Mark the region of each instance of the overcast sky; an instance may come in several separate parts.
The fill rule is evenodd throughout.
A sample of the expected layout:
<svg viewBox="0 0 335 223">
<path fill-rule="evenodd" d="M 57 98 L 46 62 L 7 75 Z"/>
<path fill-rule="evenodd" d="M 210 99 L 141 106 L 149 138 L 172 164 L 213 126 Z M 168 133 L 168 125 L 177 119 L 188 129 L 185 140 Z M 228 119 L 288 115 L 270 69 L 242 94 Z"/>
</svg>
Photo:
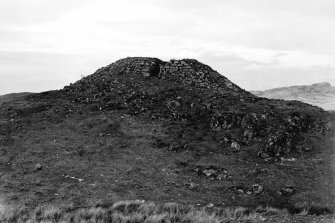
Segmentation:
<svg viewBox="0 0 335 223">
<path fill-rule="evenodd" d="M 335 0 L 329 0 L 121 0 L 0 0 L 0 94 L 27 91 L 36 92 L 61 88 L 93 72 L 100 67 L 108 65 L 118 59 L 129 56 L 144 56 L 157 57 L 164 60 L 188 58 L 194 58 L 210 66 L 243 88 L 249 90 L 259 90 L 283 86 L 328 82 L 335 86 Z"/>
</svg>

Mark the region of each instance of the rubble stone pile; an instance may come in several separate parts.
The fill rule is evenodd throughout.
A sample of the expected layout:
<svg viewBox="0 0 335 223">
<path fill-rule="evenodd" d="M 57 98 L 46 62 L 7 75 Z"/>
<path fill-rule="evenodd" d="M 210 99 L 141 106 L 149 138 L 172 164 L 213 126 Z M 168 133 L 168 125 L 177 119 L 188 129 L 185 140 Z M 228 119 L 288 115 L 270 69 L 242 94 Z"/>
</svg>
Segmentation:
<svg viewBox="0 0 335 223">
<path fill-rule="evenodd" d="M 171 120 L 183 123 L 208 125 L 209 130 L 218 134 L 222 134 L 223 141 L 229 145 L 233 143 L 239 148 L 244 145 L 251 145 L 255 143 L 261 144 L 258 155 L 263 158 L 274 157 L 289 153 L 294 150 L 297 144 L 304 140 L 301 133 L 306 132 L 316 132 L 320 134 L 328 133 L 333 127 L 323 121 L 327 113 L 318 107 L 308 105 L 301 102 L 291 102 L 280 100 L 273 100 L 257 97 L 242 89 L 208 66 L 193 59 L 173 60 L 167 62 L 154 58 L 131 57 L 119 60 L 105 67 L 101 68 L 94 73 L 59 91 L 60 95 L 67 98 L 73 103 L 86 104 L 98 110 L 122 110 L 132 115 L 140 115 L 167 121 Z"/>
</svg>

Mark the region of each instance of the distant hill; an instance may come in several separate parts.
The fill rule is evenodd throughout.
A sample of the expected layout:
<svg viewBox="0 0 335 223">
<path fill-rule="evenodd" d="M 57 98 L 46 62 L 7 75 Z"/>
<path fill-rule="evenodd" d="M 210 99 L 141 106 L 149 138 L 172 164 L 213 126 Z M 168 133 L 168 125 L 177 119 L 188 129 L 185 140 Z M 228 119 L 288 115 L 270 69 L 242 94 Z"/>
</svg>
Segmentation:
<svg viewBox="0 0 335 223">
<path fill-rule="evenodd" d="M 250 91 L 257 96 L 275 99 L 293 100 L 297 100 L 324 108 L 326 110 L 335 110 L 335 87 L 329 83 L 325 82 L 321 83 L 318 83 L 310 85 L 305 85 L 285 87 L 271 89 L 263 91 Z"/>
</svg>

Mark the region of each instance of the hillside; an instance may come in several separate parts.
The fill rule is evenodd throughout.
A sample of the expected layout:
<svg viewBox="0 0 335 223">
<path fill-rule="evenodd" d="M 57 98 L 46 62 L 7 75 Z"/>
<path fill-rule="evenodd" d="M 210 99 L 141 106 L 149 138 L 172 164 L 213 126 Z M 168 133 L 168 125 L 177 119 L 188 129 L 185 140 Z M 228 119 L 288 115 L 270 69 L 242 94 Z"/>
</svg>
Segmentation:
<svg viewBox="0 0 335 223">
<path fill-rule="evenodd" d="M 334 155 L 332 146 L 334 142 L 333 134 L 334 116 L 318 107 L 295 101 L 275 100 L 257 97 L 242 89 L 208 66 L 192 59 L 174 60 L 167 62 L 154 58 L 133 57 L 119 60 L 60 90 L 27 95 L 19 100 L 3 102 L 0 107 L 0 169 L 1 173 L 0 192 L 10 206 L 25 206 L 30 209 L 42 204 L 71 205 L 77 209 L 97 205 L 109 205 L 116 201 L 137 199 L 160 202 L 174 202 L 199 206 L 229 207 L 233 206 L 256 207 L 260 205 L 286 208 L 295 213 L 307 209 L 312 213 L 330 213 L 334 206 L 334 174 L 331 168 Z"/>
<path fill-rule="evenodd" d="M 12 102 L 16 100 L 20 100 L 26 96 L 30 95 L 31 94 L 33 93 L 26 92 L 22 92 L 20 93 L 13 93 L 4 95 L 0 95 L 0 105 L 6 102 Z"/>
<path fill-rule="evenodd" d="M 294 86 L 286 87 L 271 89 L 263 91 L 252 91 L 252 93 L 260 97 L 263 97 L 277 99 L 292 100 L 296 100 L 321 107 L 327 110 L 335 110 L 335 87 L 330 85 L 330 83 L 318 83 L 316 84 L 308 85 Z"/>
</svg>

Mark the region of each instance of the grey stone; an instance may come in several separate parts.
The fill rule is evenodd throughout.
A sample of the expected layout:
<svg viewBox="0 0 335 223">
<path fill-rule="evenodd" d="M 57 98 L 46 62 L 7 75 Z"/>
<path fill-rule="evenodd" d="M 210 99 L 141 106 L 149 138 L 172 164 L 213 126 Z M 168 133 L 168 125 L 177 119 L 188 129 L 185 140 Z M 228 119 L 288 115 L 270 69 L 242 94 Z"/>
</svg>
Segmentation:
<svg viewBox="0 0 335 223">
<path fill-rule="evenodd" d="M 262 186 L 258 184 L 256 184 L 252 185 L 252 187 L 253 193 L 258 194 L 262 192 L 263 191 L 263 187 Z"/>
<path fill-rule="evenodd" d="M 235 151 L 239 151 L 241 148 L 241 147 L 237 142 L 233 141 L 231 144 L 231 148 L 235 150 Z"/>
<path fill-rule="evenodd" d="M 38 171 L 43 169 L 42 165 L 40 164 L 36 164 L 34 168 L 35 171 Z"/>
</svg>

